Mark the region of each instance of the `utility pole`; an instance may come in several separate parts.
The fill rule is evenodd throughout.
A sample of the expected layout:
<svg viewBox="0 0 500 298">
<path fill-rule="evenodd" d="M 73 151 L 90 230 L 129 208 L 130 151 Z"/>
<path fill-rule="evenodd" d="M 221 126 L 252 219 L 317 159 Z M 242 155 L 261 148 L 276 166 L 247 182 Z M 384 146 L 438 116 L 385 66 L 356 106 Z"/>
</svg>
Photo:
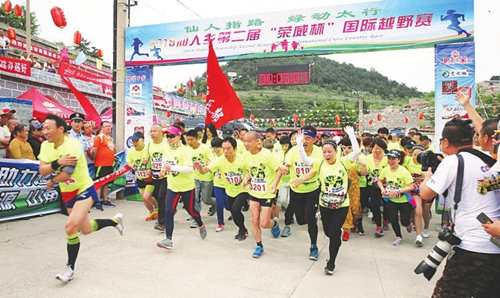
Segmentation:
<svg viewBox="0 0 500 298">
<path fill-rule="evenodd" d="M 28 52 L 28 58 L 31 54 L 31 24 L 30 5 L 30 0 L 26 0 L 26 4 L 25 8 L 26 12 L 26 49 L 27 47 L 26 51 Z"/>
<path fill-rule="evenodd" d="M 112 101 L 113 115 L 113 122 L 115 137 L 114 138 L 117 150 L 120 151 L 124 149 L 125 139 L 125 108 L 124 103 L 125 93 L 125 89 L 124 85 L 125 81 L 125 29 L 127 22 L 127 12 L 129 9 L 127 6 L 127 0 L 114 0 L 114 14 L 113 37 L 113 97 Z"/>
</svg>

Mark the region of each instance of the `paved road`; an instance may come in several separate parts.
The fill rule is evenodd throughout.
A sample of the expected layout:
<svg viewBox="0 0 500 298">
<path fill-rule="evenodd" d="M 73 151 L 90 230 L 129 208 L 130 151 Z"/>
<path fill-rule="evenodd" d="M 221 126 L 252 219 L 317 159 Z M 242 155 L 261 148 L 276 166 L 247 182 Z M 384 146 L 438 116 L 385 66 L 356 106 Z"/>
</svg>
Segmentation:
<svg viewBox="0 0 500 298">
<path fill-rule="evenodd" d="M 206 297 L 385 297 L 429 297 L 437 279 L 441 274 L 442 265 L 431 282 L 413 273 L 413 269 L 426 256 L 437 241 L 435 229 L 439 223 L 438 215 L 433 218 L 431 228 L 431 237 L 427 239 L 423 248 L 416 248 L 413 242 L 416 234 L 403 232 L 405 243 L 397 248 L 391 244 L 395 237 L 391 229 L 383 238 L 377 239 L 373 237 L 374 227 L 365 217 L 366 236 L 352 235 L 348 242 L 344 242 L 340 250 L 334 275 L 329 277 L 323 272 L 328 256 L 328 239 L 324 236 L 321 225 L 318 242 L 320 257 L 317 262 L 308 260 L 309 242 L 306 226 L 292 225 L 292 235 L 287 238 L 273 239 L 269 231 L 264 231 L 263 238 L 265 253 L 260 259 L 253 259 L 251 255 L 255 244 L 252 237 L 240 242 L 233 240 L 237 230 L 232 222 L 226 222 L 226 229 L 219 233 L 215 233 L 216 217 L 203 216 L 208 228 L 208 238 L 201 240 L 196 229 L 189 229 L 189 222 L 185 220 L 186 213 L 180 208 L 175 220 L 174 251 L 167 251 L 156 247 L 156 242 L 165 236 L 152 228 L 153 223 L 144 221 L 147 212 L 140 202 L 114 201 L 117 208 L 106 208 L 103 212 L 91 211 L 89 218 L 106 218 L 120 211 L 125 215 L 126 233 L 122 238 L 114 228 L 107 228 L 89 236 L 82 236 L 80 254 L 76 264 L 75 279 L 66 285 L 53 278 L 63 267 L 66 261 L 66 243 L 64 230 L 65 216 L 56 214 L 4 223 L 0 223 L 0 248 L 2 259 L 0 270 L 1 282 L 0 297 L 151 297 L 155 296 L 184 297 L 199 295 Z M 250 213 L 245 212 L 246 222 L 249 227 Z"/>
</svg>

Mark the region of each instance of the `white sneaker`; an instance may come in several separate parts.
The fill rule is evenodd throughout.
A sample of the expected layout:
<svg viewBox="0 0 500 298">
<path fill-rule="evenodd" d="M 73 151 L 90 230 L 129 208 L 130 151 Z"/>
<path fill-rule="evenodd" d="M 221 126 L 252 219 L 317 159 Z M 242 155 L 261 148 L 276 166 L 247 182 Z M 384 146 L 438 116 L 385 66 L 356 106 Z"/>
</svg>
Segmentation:
<svg viewBox="0 0 500 298">
<path fill-rule="evenodd" d="M 219 224 L 217 228 L 214 230 L 217 232 L 221 232 L 223 230 L 224 226 L 223 224 Z"/>
<path fill-rule="evenodd" d="M 374 218 L 373 217 L 373 213 L 370 211 L 369 210 L 367 217 L 370 219 Z"/>
<path fill-rule="evenodd" d="M 54 277 L 57 279 L 61 280 L 61 281 L 66 283 L 73 279 L 74 272 L 69 265 L 66 265 L 64 269 L 58 274 Z"/>
<path fill-rule="evenodd" d="M 429 231 L 428 229 L 424 229 L 422 232 L 423 239 L 424 238 L 428 238 L 430 236 Z"/>
<path fill-rule="evenodd" d="M 415 243 L 418 247 L 422 247 L 424 243 L 423 239 L 421 235 L 417 235 L 415 242 Z"/>
<path fill-rule="evenodd" d="M 123 214 L 119 213 L 117 213 L 113 218 L 118 220 L 118 222 L 116 226 L 115 227 L 119 232 L 122 237 L 124 234 L 125 228 L 123 224 Z"/>
</svg>

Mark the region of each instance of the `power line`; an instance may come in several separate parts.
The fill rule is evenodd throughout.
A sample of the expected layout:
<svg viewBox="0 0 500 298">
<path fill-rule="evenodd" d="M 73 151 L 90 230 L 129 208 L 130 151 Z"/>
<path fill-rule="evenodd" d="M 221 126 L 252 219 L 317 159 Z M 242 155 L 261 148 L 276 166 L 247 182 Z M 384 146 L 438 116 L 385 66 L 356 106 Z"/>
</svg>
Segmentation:
<svg viewBox="0 0 500 298">
<path fill-rule="evenodd" d="M 191 12 L 197 16 L 201 19 L 203 19 L 200 15 L 187 6 L 179 0 L 176 1 L 183 6 Z"/>
</svg>

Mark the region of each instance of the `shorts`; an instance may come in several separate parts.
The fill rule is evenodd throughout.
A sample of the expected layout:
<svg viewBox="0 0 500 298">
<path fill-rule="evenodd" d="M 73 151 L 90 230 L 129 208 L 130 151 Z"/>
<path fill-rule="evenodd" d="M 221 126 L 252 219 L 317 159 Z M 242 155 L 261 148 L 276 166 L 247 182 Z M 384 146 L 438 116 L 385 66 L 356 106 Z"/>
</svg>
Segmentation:
<svg viewBox="0 0 500 298">
<path fill-rule="evenodd" d="M 74 197 L 67 202 L 65 203 L 65 207 L 68 208 L 73 208 L 74 204 L 78 201 L 82 201 L 87 199 L 91 197 L 93 201 L 97 203 L 100 202 L 98 195 L 94 186 L 92 185 L 84 191 Z"/>
<path fill-rule="evenodd" d="M 100 166 L 96 168 L 96 172 L 95 177 L 96 180 L 100 178 L 104 177 L 112 173 L 113 173 L 113 166 Z"/>
<path fill-rule="evenodd" d="M 422 198 L 422 202 L 425 203 L 432 203 L 434 201 L 435 197 L 432 198 L 427 200 Z"/>
<path fill-rule="evenodd" d="M 261 207 L 272 207 L 276 202 L 276 198 L 271 198 L 263 199 L 254 197 L 250 195 L 248 195 L 248 198 L 249 200 L 259 202 L 259 203 Z"/>
<path fill-rule="evenodd" d="M 153 192 L 154 190 L 154 185 L 152 180 L 147 182 L 143 180 L 137 179 L 136 178 L 136 182 L 139 189 L 146 189 L 148 191 Z"/>
</svg>

